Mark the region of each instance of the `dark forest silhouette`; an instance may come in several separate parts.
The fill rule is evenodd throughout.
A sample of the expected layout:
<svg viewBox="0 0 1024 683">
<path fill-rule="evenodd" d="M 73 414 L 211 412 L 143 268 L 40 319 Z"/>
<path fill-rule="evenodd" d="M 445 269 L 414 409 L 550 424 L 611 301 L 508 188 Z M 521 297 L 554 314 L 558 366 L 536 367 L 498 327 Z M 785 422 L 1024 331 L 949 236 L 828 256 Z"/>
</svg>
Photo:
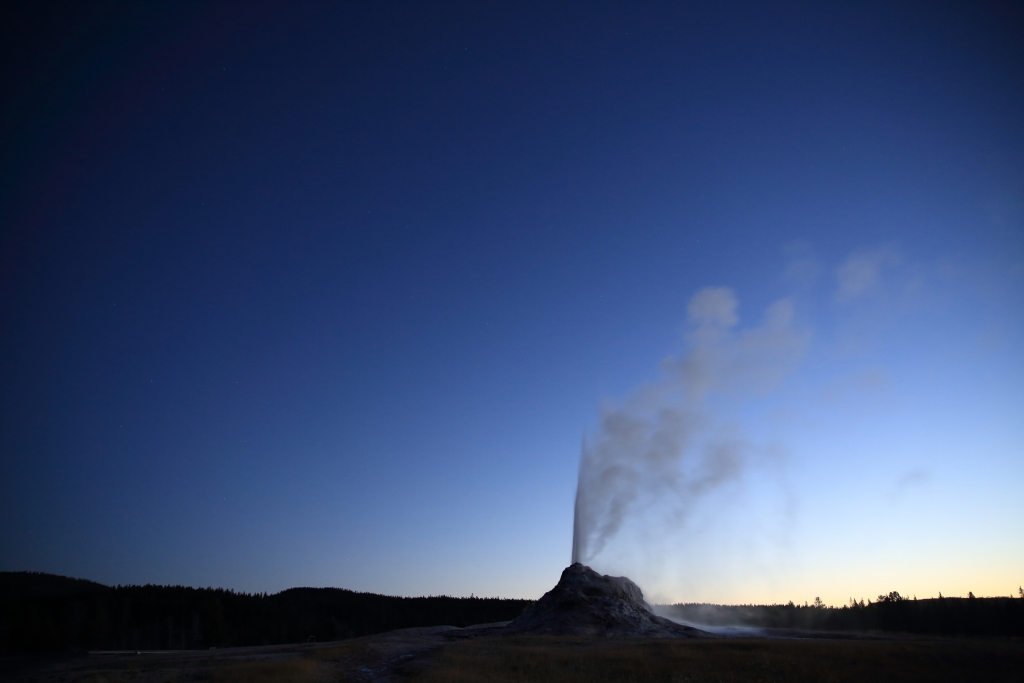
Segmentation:
<svg viewBox="0 0 1024 683">
<path fill-rule="evenodd" d="M 34 572 L 4 572 L 0 574 L 0 653 L 7 654 L 117 649 L 186 649 L 295 643 L 314 638 L 319 641 L 339 640 L 409 627 L 442 625 L 463 626 L 514 619 L 532 601 L 494 598 L 394 597 L 334 588 L 293 588 L 273 595 L 240 593 L 231 590 L 157 585 L 108 587 L 94 582 Z"/>
<path fill-rule="evenodd" d="M 876 602 L 852 601 L 843 607 L 829 607 L 816 600 L 815 604 L 740 605 L 736 606 L 687 603 L 663 607 L 659 613 L 699 625 L 714 626 L 744 626 L 762 628 L 862 632 L 880 631 L 953 636 L 1024 636 L 1024 595 L 1017 597 L 976 598 L 942 597 L 918 600 L 905 598 L 895 591 L 878 597 Z"/>
<path fill-rule="evenodd" d="M 409 627 L 447 625 L 458 627 L 514 619 L 533 601 L 495 598 L 395 597 L 331 588 L 293 588 L 273 595 L 240 593 L 233 590 L 150 585 L 109 587 L 89 581 L 33 572 L 0 572 L 0 654 L 15 654 L 116 649 L 139 650 L 227 647 L 339 640 Z M 878 631 L 943 635 L 1024 636 L 1024 598 L 945 598 L 908 600 L 893 592 L 873 602 L 860 602 L 837 608 L 821 605 L 756 605 L 734 606 L 683 604 L 662 607 L 658 612 L 694 623 L 712 626 L 738 625 L 828 631 Z"/>
</svg>

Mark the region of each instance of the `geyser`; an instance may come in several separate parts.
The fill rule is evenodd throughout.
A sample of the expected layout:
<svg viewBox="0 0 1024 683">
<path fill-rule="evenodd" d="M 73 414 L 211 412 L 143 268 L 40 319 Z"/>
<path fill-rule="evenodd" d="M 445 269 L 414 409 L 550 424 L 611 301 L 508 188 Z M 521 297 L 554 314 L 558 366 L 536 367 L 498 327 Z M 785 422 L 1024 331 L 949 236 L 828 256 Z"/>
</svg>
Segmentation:
<svg viewBox="0 0 1024 683">
<path fill-rule="evenodd" d="M 564 570 L 557 585 L 507 626 L 507 632 L 536 634 L 623 637 L 691 638 L 707 636 L 706 632 L 676 623 L 656 615 L 645 601 L 639 587 L 628 578 L 602 575 L 581 563 L 575 563 Z"/>
</svg>

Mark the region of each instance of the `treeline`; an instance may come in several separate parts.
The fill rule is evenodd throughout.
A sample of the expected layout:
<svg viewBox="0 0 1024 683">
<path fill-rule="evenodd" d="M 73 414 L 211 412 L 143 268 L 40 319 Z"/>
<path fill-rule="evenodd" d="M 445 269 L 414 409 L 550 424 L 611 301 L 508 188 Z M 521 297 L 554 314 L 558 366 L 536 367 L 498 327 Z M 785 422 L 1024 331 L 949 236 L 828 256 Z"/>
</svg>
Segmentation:
<svg viewBox="0 0 1024 683">
<path fill-rule="evenodd" d="M 33 572 L 0 572 L 0 654 L 15 654 L 109 649 L 120 650 L 186 649 L 295 643 L 309 640 L 328 641 L 373 634 L 406 627 L 446 625 L 462 626 L 514 619 L 530 601 L 513 599 L 433 597 L 403 598 L 331 588 L 294 588 L 273 595 L 240 593 L 229 590 L 150 585 L 109 587 L 92 582 Z"/>
<path fill-rule="evenodd" d="M 741 626 L 761 628 L 864 632 L 877 631 L 956 636 L 1024 636 L 1024 597 L 1014 598 L 961 598 L 907 599 L 893 592 L 873 602 L 854 602 L 842 607 L 825 606 L 819 602 L 814 605 L 754 605 L 732 606 L 687 603 L 661 607 L 658 612 L 696 625 L 719 626 Z"/>
</svg>

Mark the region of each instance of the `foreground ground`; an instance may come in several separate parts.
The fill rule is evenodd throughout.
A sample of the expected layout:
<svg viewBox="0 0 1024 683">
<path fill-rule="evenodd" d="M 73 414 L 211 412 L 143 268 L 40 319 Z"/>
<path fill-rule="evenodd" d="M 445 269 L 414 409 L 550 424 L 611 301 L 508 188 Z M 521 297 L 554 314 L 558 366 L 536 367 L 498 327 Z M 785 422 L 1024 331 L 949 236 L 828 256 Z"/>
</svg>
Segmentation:
<svg viewBox="0 0 1024 683">
<path fill-rule="evenodd" d="M 317 683 L 341 682 L 428 683 L 624 682 L 630 683 L 861 681 L 880 683 L 891 681 L 1020 681 L 1024 667 L 1024 641 L 1017 639 L 791 639 L 601 640 L 575 638 L 495 636 L 496 628 L 437 628 L 405 630 L 337 643 L 167 653 L 98 655 L 51 659 L 11 660 L 3 662 L 0 675 L 4 680 L 44 683 Z"/>
<path fill-rule="evenodd" d="M 598 641 L 578 639 L 502 638 L 463 643 L 442 649 L 428 667 L 413 677 L 415 681 L 460 683 L 521 681 L 685 683 L 865 681 L 876 683 L 892 681 L 1020 681 L 1024 675 L 1024 641 L 934 640 L 777 640 L 761 639 Z"/>
</svg>

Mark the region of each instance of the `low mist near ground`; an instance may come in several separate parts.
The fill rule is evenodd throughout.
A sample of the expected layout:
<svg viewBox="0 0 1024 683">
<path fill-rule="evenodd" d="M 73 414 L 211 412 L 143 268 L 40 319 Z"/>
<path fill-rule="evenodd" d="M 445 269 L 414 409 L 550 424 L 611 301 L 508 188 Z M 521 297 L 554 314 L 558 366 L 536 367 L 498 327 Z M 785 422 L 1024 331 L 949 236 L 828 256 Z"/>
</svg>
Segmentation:
<svg viewBox="0 0 1024 683">
<path fill-rule="evenodd" d="M 737 605 L 683 604 L 655 606 L 655 613 L 680 622 L 699 627 L 744 627 L 760 629 L 793 629 L 811 631 L 908 633 L 953 636 L 1024 636 L 1024 598 L 945 598 L 918 600 L 903 599 L 898 593 L 893 593 L 874 602 L 853 604 L 837 608 L 821 605 Z"/>
</svg>

